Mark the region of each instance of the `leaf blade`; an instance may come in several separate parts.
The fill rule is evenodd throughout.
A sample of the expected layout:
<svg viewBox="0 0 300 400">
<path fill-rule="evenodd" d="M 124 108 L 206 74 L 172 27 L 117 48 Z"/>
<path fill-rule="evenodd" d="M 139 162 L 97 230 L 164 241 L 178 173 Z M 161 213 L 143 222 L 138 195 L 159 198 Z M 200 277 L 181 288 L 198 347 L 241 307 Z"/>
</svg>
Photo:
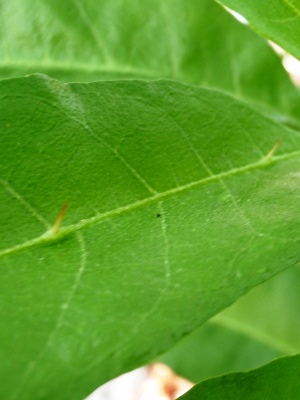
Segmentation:
<svg viewBox="0 0 300 400">
<path fill-rule="evenodd" d="M 83 397 L 100 383 L 147 361 L 168 348 L 181 337 L 231 303 L 251 287 L 299 260 L 297 181 L 299 135 L 263 117 L 244 105 L 220 93 L 168 82 L 109 82 L 67 85 L 41 76 L 1 82 L 2 93 L 7 95 L 1 102 L 4 131 L 1 143 L 3 154 L 1 174 L 23 201 L 1 188 L 1 225 L 5 230 L 1 244 L 3 250 L 43 235 L 47 228 L 36 215 L 40 216 L 51 226 L 65 201 L 71 199 L 59 235 L 42 239 L 39 244 L 1 258 L 3 300 L 10 299 L 9 307 L 1 307 L 4 328 L 1 332 L 2 351 L 7 362 L 1 366 L 11 378 L 1 389 L 13 399 L 22 391 L 23 398 L 53 397 Z M 271 162 L 263 160 L 279 135 L 285 139 Z M 16 375 L 20 382 L 17 393 L 14 383 Z M 20 110 L 20 118 L 15 119 L 15 109 Z M 19 141 L 21 131 L 27 141 Z M 238 253 L 232 244 L 240 245 Z"/>
</svg>

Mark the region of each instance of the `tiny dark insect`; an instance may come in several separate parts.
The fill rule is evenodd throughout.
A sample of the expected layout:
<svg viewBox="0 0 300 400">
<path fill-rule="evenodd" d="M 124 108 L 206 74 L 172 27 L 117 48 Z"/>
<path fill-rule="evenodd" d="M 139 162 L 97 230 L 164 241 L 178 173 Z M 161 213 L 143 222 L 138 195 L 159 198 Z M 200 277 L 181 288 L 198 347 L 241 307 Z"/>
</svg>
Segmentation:
<svg viewBox="0 0 300 400">
<path fill-rule="evenodd" d="M 159 212 L 157 215 L 157 217 L 158 219 L 161 215 Z"/>
</svg>

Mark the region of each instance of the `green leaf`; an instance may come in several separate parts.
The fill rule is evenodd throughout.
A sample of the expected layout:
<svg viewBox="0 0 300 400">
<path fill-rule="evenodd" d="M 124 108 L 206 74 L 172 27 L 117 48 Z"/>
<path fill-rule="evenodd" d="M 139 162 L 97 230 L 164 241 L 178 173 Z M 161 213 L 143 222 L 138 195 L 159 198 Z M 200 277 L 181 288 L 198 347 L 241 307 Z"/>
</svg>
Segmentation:
<svg viewBox="0 0 300 400">
<path fill-rule="evenodd" d="M 249 22 L 252 28 L 261 35 L 273 41 L 278 44 L 283 48 L 300 60 L 300 49 L 299 45 L 300 29 L 300 9 L 299 2 L 291 0 L 270 0 L 263 2 L 259 0 L 244 1 L 242 0 L 215 0 L 220 3 L 236 11 L 245 17 Z"/>
<path fill-rule="evenodd" d="M 1 136 L 0 246 L 1 274 L 1 368 L 4 374 L 0 397 L 11 399 L 66 399 L 80 399 L 98 385 L 121 373 L 145 363 L 170 347 L 181 337 L 233 302 L 249 289 L 299 260 L 299 199 L 300 135 L 269 120 L 245 105 L 221 93 L 165 81 L 152 82 L 132 81 L 79 84 L 64 84 L 41 75 L 0 82 Z M 62 206 L 68 199 L 70 204 L 59 230 L 55 235 L 51 229 Z M 270 160 L 266 156 L 280 137 L 284 140 Z"/>
<path fill-rule="evenodd" d="M 53 77 L 67 81 L 88 81 L 129 78 L 159 79 L 168 78 L 225 91 L 240 99 L 250 102 L 284 122 L 288 122 L 299 127 L 300 121 L 300 101 L 298 91 L 293 87 L 278 58 L 267 44 L 247 27 L 240 24 L 220 6 L 209 0 L 171 1 L 152 0 L 149 8 L 149 0 L 90 0 L 82 2 L 70 0 L 46 0 L 38 2 L 34 0 L 13 0 L 4 2 L 0 11 L 0 76 L 7 78 L 36 72 L 49 74 Z"/>
<path fill-rule="evenodd" d="M 246 399 L 253 400 L 261 400 L 265 399 L 280 400 L 285 399 L 290 400 L 299 398 L 300 384 L 300 355 L 295 355 L 297 356 L 280 358 L 261 368 L 248 372 L 231 374 L 205 381 L 197 385 L 184 395 L 179 398 L 181 400 L 199 400 L 208 398 L 211 400 L 223 399 L 242 400 Z"/>
</svg>

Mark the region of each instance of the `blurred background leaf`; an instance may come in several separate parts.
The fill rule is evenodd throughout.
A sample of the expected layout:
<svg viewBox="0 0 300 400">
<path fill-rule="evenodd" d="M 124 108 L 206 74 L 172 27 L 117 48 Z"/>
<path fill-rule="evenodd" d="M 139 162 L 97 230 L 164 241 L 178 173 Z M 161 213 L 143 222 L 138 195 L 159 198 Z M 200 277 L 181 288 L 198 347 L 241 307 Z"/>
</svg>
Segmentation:
<svg viewBox="0 0 300 400">
<path fill-rule="evenodd" d="M 300 59 L 300 49 L 299 45 L 300 29 L 300 5 L 299 1 L 283 0 L 270 0 L 263 2 L 259 0 L 244 1 L 242 0 L 216 0 L 220 3 L 236 11 L 245 17 L 256 32 L 261 35 L 273 41 L 299 59 Z"/>
<path fill-rule="evenodd" d="M 300 326 L 299 314 L 300 304 L 299 288 L 300 276 L 300 269 L 298 265 L 284 272 L 253 289 L 246 295 L 242 297 L 233 305 L 209 321 L 203 326 L 182 340 L 159 360 L 170 365 L 177 373 L 197 383 L 203 379 L 210 378 L 226 373 L 252 369 L 260 366 L 278 356 L 294 354 L 300 352 L 300 340 L 299 336 Z"/>
<path fill-rule="evenodd" d="M 269 113 L 278 120 L 294 126 L 298 129 L 300 121 L 300 99 L 298 90 L 293 86 L 283 68 L 279 58 L 265 41 L 238 22 L 221 7 L 210 0 L 171 1 L 125 0 L 89 0 L 83 1 L 75 0 L 43 0 L 39 2 L 32 0 L 11 0 L 2 2 L 0 12 L 0 77 L 4 78 L 39 72 L 66 81 L 88 81 L 130 78 L 153 79 L 168 78 L 224 91 L 238 98 L 246 101 Z"/>
</svg>

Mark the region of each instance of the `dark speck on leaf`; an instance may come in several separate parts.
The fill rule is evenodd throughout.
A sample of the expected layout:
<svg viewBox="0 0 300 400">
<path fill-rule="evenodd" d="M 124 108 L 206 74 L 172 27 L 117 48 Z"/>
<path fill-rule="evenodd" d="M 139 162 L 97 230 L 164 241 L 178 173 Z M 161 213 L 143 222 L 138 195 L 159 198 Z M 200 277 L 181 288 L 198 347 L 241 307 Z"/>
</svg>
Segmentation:
<svg viewBox="0 0 300 400">
<path fill-rule="evenodd" d="M 158 219 L 161 215 L 159 212 L 157 215 L 157 217 Z"/>
</svg>

